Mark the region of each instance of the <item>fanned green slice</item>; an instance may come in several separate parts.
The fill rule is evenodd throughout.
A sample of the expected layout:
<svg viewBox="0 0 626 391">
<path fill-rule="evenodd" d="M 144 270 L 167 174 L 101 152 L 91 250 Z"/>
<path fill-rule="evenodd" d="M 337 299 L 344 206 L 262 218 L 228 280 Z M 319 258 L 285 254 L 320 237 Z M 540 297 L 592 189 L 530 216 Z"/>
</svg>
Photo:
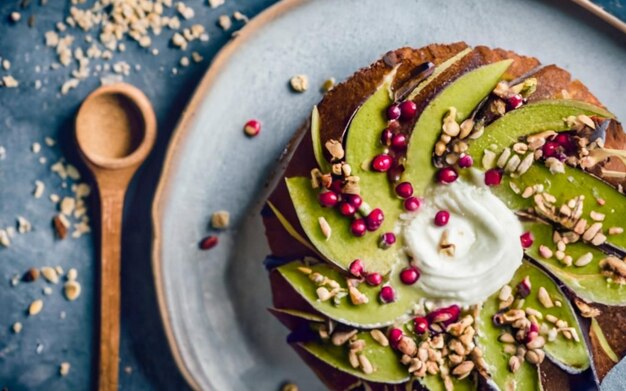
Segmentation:
<svg viewBox="0 0 626 391">
<path fill-rule="evenodd" d="M 430 391 L 445 391 L 445 386 L 443 380 L 440 375 L 428 375 L 422 379 L 419 379 L 419 382 Z M 455 391 L 468 391 L 477 389 L 477 385 L 472 376 L 468 376 L 467 378 L 460 380 L 454 377 L 451 377 L 453 382 L 454 388 Z"/>
<path fill-rule="evenodd" d="M 357 338 L 364 340 L 366 345 L 363 353 L 371 363 L 375 371 L 370 374 L 365 374 L 362 370 L 353 368 L 349 363 L 347 346 L 335 346 L 329 342 L 316 341 L 303 343 L 299 343 L 300 346 L 317 358 L 323 361 L 336 369 L 367 381 L 391 384 L 397 384 L 405 382 L 410 378 L 406 367 L 402 365 L 397 354 L 390 346 L 384 347 L 377 343 L 371 336 L 369 332 L 361 331 L 357 334 Z"/>
<path fill-rule="evenodd" d="M 429 84 L 433 81 L 441 74 L 451 66 L 472 51 L 473 49 L 468 47 L 442 63 L 440 65 L 436 66 L 433 72 L 430 76 L 417 86 L 416 86 L 412 92 L 408 95 L 407 100 L 412 100 Z"/>
<path fill-rule="evenodd" d="M 585 195 L 583 217 L 591 224 L 590 211 L 600 212 L 606 215 L 603 225 L 603 232 L 612 227 L 624 227 L 625 223 L 623 216 L 626 212 L 626 197 L 607 183 L 581 170 L 566 166 L 564 168 L 565 172 L 561 174 L 551 174 L 545 166 L 535 163 L 525 174 L 517 178 L 504 177 L 501 185 L 492 187 L 491 191 L 504 201 L 509 208 L 516 210 L 526 209 L 534 206 L 532 197 L 524 200 L 521 195 L 515 193 L 510 186 L 510 181 L 523 191 L 526 187 L 540 184 L 544 184 L 544 191 L 556 197 L 557 201 L 557 206 L 579 195 Z M 618 247 L 626 249 L 626 233 L 616 235 L 607 235 L 607 242 Z M 605 206 L 599 205 L 597 199 L 605 200 Z"/>
<path fill-rule="evenodd" d="M 341 300 L 339 305 L 335 305 L 332 299 L 324 302 L 319 301 L 316 291 L 318 286 L 305 274 L 297 268 L 303 265 L 299 262 L 291 262 L 278 268 L 279 272 L 298 294 L 304 298 L 311 306 L 321 313 L 341 323 L 362 328 L 376 328 L 389 325 L 408 314 L 413 306 L 422 296 L 420 291 L 414 286 L 407 286 L 401 283 L 397 271 L 392 271 L 389 282 L 396 292 L 396 302 L 385 304 L 380 303 L 378 297 L 381 287 L 372 287 L 364 283 L 359 285 L 358 290 L 366 295 L 369 301 L 367 304 L 353 305 L 349 297 L 345 297 Z M 348 289 L 345 276 L 335 269 L 324 263 L 309 266 L 312 270 L 338 282 L 342 288 Z"/>
<path fill-rule="evenodd" d="M 270 308 L 270 312 L 284 314 L 288 316 L 308 321 L 314 323 L 323 323 L 326 319 L 321 316 L 307 312 L 296 310 L 288 309 L 274 308 Z"/>
<path fill-rule="evenodd" d="M 606 278 L 600 274 L 598 263 L 607 256 L 594 246 L 580 242 L 567 245 L 566 254 L 571 255 L 575 263 L 583 254 L 589 253 L 593 254 L 593 260 L 584 267 L 570 266 L 565 266 L 555 258 L 546 259 L 541 257 L 538 250 L 540 245 L 545 245 L 555 253 L 557 247 L 553 244 L 552 235 L 553 229 L 549 225 L 533 222 L 524 224 L 526 230 L 531 231 L 535 238 L 533 245 L 526 250 L 527 254 L 546 268 L 578 296 L 588 301 L 609 305 L 626 305 L 626 290 L 621 289 L 619 285 L 607 283 Z"/>
<path fill-rule="evenodd" d="M 455 107 L 457 111 L 457 121 L 462 121 L 468 117 L 479 103 L 491 92 L 513 60 L 505 60 L 481 67 L 462 76 L 447 87 L 431 102 L 421 114 L 413 130 L 408 147 L 406 167 L 404 177 L 413 184 L 416 194 L 422 194 L 425 189 L 431 182 L 436 170 L 432 163 L 432 154 L 433 148 L 441 132 L 443 118 L 451 107 Z"/>
<path fill-rule="evenodd" d="M 560 332 L 555 341 L 547 342 L 544 348 L 547 355 L 559 365 L 564 367 L 573 372 L 579 372 L 585 370 L 589 365 L 588 352 L 576 316 L 567 299 L 552 279 L 537 267 L 524 261 L 509 284 L 514 289 L 525 276 L 529 276 L 532 287 L 530 295 L 526 298 L 522 309 L 532 308 L 542 313 L 544 318 L 539 320 L 550 328 L 554 326 L 545 320 L 546 315 L 550 314 L 567 322 L 570 327 L 574 327 L 581 341 L 567 340 Z M 498 293 L 491 296 L 484 304 L 479 317 L 478 328 L 478 344 L 483 348 L 485 361 L 491 366 L 489 369 L 494 382 L 502 389 L 507 389 L 507 385 L 516 382 L 518 389 L 534 389 L 540 382 L 535 368 L 526 362 L 522 364 L 519 371 L 514 374 L 508 370 L 509 355 L 503 352 L 503 344 L 498 342 L 498 337 L 507 329 L 495 327 L 492 320 L 493 315 L 498 311 L 499 302 Z M 536 296 L 540 287 L 544 287 L 553 300 L 561 302 L 561 307 L 555 306 L 548 309 L 543 307 Z"/>
<path fill-rule="evenodd" d="M 380 142 L 380 135 L 387 125 L 386 110 L 388 106 L 392 104 L 392 96 L 391 85 L 396 72 L 392 71 L 372 96 L 368 98 L 358 110 L 352 119 L 348 130 L 346 142 L 346 162 L 352 167 L 352 174 L 359 177 L 362 197 L 372 208 L 379 207 L 386 213 L 397 216 L 399 210 L 399 205 L 392 193 L 392 188 L 385 173 L 376 172 L 370 169 L 370 162 L 377 155 L 382 153 L 383 147 Z"/>
<path fill-rule="evenodd" d="M 309 178 L 300 177 L 286 178 L 288 190 L 299 220 L 308 238 L 318 251 L 330 261 L 342 269 L 346 270 L 354 259 L 358 258 L 362 260 L 367 271 L 387 274 L 399 256 L 400 245 L 398 243 L 390 248 L 384 250 L 378 246 L 381 233 L 392 231 L 397 220 L 385 210 L 385 221 L 379 230 L 359 238 L 355 237 L 350 230 L 351 219 L 344 216 L 334 209 L 321 207 L 319 203 L 317 190 L 312 188 Z M 331 237 L 327 240 L 321 230 L 319 224 L 319 217 L 324 217 L 332 229 Z"/>
<path fill-rule="evenodd" d="M 594 105 L 579 101 L 571 100 L 545 100 L 523 106 L 518 109 L 511 111 L 488 126 L 482 136 L 471 143 L 468 153 L 474 157 L 482 157 L 482 151 L 489 148 L 493 143 L 498 147 L 493 151 L 498 155 L 505 148 L 518 141 L 521 137 L 546 130 L 561 131 L 570 130 L 564 119 L 570 116 L 585 115 L 596 115 L 606 118 L 614 118 L 611 113 Z"/>
<path fill-rule="evenodd" d="M 619 357 L 611 347 L 607 340 L 601 327 L 595 318 L 592 318 L 591 321 L 590 334 L 593 334 L 596 338 L 602 349 L 605 353 L 614 363 L 618 363 L 621 359 Z"/>
<path fill-rule="evenodd" d="M 329 162 L 325 158 L 323 150 L 323 146 L 321 142 L 320 133 L 320 117 L 319 112 L 317 106 L 314 106 L 312 111 L 311 118 L 311 135 L 314 154 L 316 160 L 321 171 L 325 173 L 330 172 L 331 168 Z"/>
</svg>

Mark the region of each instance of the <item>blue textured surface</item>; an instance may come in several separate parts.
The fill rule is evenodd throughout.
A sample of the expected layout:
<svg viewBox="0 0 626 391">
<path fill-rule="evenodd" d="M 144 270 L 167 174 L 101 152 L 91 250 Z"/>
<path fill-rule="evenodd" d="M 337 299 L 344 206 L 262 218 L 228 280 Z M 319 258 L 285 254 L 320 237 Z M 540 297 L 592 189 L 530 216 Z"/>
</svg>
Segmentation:
<svg viewBox="0 0 626 391">
<path fill-rule="evenodd" d="M 82 99 L 99 84 L 99 78 L 91 78 L 65 96 L 59 96 L 59 87 L 69 73 L 69 69 L 49 70 L 49 65 L 57 59 L 54 50 L 44 46 L 43 34 L 61 20 L 69 8 L 69 1 L 49 1 L 45 7 L 37 0 L 33 0 L 28 8 L 20 9 L 18 0 L 2 0 L 0 4 L 0 57 L 10 59 L 12 66 L 9 72 L 0 70 L 0 76 L 10 74 L 20 81 L 19 89 L 0 88 L 0 144 L 7 149 L 6 160 L 0 160 L 0 227 L 14 225 L 16 216 L 21 215 L 30 220 L 34 228 L 31 233 L 17 236 L 9 249 L 0 248 L 0 389 L 17 390 L 85 390 L 93 388 L 96 368 L 97 326 L 94 321 L 97 309 L 95 235 L 88 235 L 78 239 L 55 240 L 50 223 L 56 209 L 48 197 L 49 193 L 69 194 L 69 189 L 61 188 L 61 181 L 48 167 L 62 156 L 79 166 L 83 175 L 88 173 L 79 163 L 72 144 L 73 117 Z M 135 178 L 127 195 L 124 231 L 120 389 L 131 390 L 153 389 L 184 390 L 186 386 L 173 361 L 166 342 L 157 306 L 150 262 L 150 207 L 168 140 L 182 111 L 213 56 L 231 36 L 216 25 L 218 16 L 239 10 L 252 17 L 275 0 L 228 0 L 224 6 L 212 10 L 205 0 L 186 1 L 196 12 L 195 18 L 182 24 L 202 23 L 211 35 L 208 43 L 195 41 L 186 52 L 168 47 L 171 32 L 164 32 L 154 45 L 162 53 L 156 57 L 129 40 L 126 51 L 115 58 L 142 65 L 141 72 L 132 71 L 125 80 L 141 88 L 152 101 L 158 117 L 159 133 L 156 147 L 147 163 Z M 78 270 L 82 293 L 77 301 L 70 303 L 62 296 L 62 284 L 50 285 L 55 291 L 50 297 L 42 295 L 43 281 L 10 287 L 9 280 L 14 274 L 45 265 L 61 265 L 66 271 L 73 266 Z M 205 58 L 203 62 L 184 68 L 175 77 L 171 72 L 183 55 L 188 55 L 196 50 Z M 25 311 L 34 298 L 43 298 L 45 303 L 43 311 L 35 317 L 27 317 Z M 32 197 L 35 179 L 46 183 L 46 194 L 40 200 Z M 64 361 L 71 363 L 71 373 L 66 377 L 58 376 L 59 364 Z M 23 331 L 15 336 L 9 329 L 15 320 L 23 323 Z M 16 24 L 9 21 L 9 14 L 16 10 L 21 12 L 22 20 Z M 42 152 L 37 156 L 29 150 L 34 141 L 42 143 Z M 49 148 L 43 143 L 46 135 L 58 140 L 57 146 Z M 25 22 L 31 13 L 36 16 L 35 27 L 30 29 Z M 44 83 L 41 90 L 34 90 L 34 82 L 39 79 Z M 47 165 L 41 165 L 37 159 L 42 155 L 48 157 Z M 97 209 L 92 197 L 89 202 L 92 216 Z M 35 73 L 35 65 L 41 65 L 42 73 Z M 44 347 L 40 354 L 36 352 L 38 343 Z M 130 375 L 123 370 L 126 366 L 133 368 Z M 66 311 L 66 319 L 60 319 L 60 311 Z M 73 31 L 79 41 L 83 34 Z M 242 22 L 235 22 L 234 28 L 240 27 Z"/>
<path fill-rule="evenodd" d="M 0 89 L 0 142 L 7 150 L 6 160 L 0 161 L 0 227 L 14 225 L 16 215 L 23 215 L 34 224 L 34 232 L 15 238 L 12 248 L 0 250 L 0 386 L 12 390 L 84 390 L 92 388 L 95 379 L 96 295 L 96 262 L 93 235 L 76 240 L 56 241 L 49 223 L 56 210 L 47 197 L 52 191 L 61 195 L 69 193 L 57 176 L 49 171 L 49 165 L 62 156 L 79 165 L 71 143 L 72 119 L 80 102 L 98 83 L 96 77 L 86 81 L 66 96 L 59 97 L 58 90 L 68 70 L 48 71 L 48 67 L 55 59 L 54 51 L 43 46 L 43 33 L 51 29 L 67 10 L 69 1 L 50 1 L 44 8 L 35 0 L 26 10 L 19 10 L 19 0 L 0 2 L 0 57 L 11 59 L 13 65 L 10 72 L 0 71 L 0 75 L 11 73 L 22 83 L 19 89 Z M 120 388 L 130 390 L 155 389 L 180 390 L 186 387 L 174 364 L 165 340 L 156 303 L 150 264 L 150 206 L 168 140 L 179 116 L 212 57 L 227 40 L 228 35 L 215 26 L 217 16 L 239 10 L 252 17 L 275 0 L 228 0 L 225 6 L 211 11 L 204 0 L 187 0 L 196 11 L 196 17 L 191 22 L 207 26 L 212 39 L 207 43 L 196 42 L 186 54 L 195 49 L 205 57 L 204 62 L 184 69 L 174 77 L 169 70 L 177 64 L 182 52 L 169 48 L 165 36 L 156 41 L 162 55 L 155 57 L 130 42 L 126 52 L 116 57 L 142 66 L 141 72 L 132 71 L 127 81 L 143 89 L 153 102 L 159 121 L 159 136 L 154 153 L 134 181 L 127 197 L 125 220 Z M 60 285 L 53 286 L 54 294 L 44 297 L 41 292 L 43 281 L 10 288 L 9 280 L 15 273 L 23 273 L 29 266 L 60 265 L 67 269 L 77 267 L 83 291 L 77 302 L 69 303 L 62 297 Z M 42 144 L 45 135 L 58 139 L 58 146 L 51 149 L 44 146 L 42 152 L 49 160 L 45 166 L 38 163 L 38 156 L 30 152 L 30 145 L 36 141 Z M 37 296 L 45 299 L 45 308 L 37 317 L 29 318 L 24 314 L 28 304 Z M 626 19 L 626 11 L 621 0 L 602 1 L 607 9 Z M 30 195 L 35 180 L 43 180 L 47 188 L 44 198 L 37 200 Z M 69 376 L 62 378 L 58 375 L 58 364 L 67 360 L 72 366 Z M 7 20 L 13 10 L 22 11 L 22 21 L 15 25 Z M 15 320 L 25 324 L 22 333 L 15 335 L 9 330 Z M 30 14 L 36 15 L 35 28 L 27 28 L 26 20 Z M 37 78 L 45 83 L 41 91 L 32 88 Z M 35 74 L 36 64 L 47 70 Z M 58 316 L 62 310 L 68 314 L 64 320 Z M 37 354 L 37 344 L 43 345 L 43 350 Z M 126 366 L 132 367 L 132 374 L 124 371 Z"/>
</svg>

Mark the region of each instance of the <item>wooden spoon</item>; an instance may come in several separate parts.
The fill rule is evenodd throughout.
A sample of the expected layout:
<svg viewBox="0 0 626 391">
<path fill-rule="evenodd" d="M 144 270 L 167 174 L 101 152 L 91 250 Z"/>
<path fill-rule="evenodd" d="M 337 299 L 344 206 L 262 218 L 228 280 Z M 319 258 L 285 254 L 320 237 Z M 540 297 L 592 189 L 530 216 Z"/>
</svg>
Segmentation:
<svg viewBox="0 0 626 391">
<path fill-rule="evenodd" d="M 137 169 L 148 155 L 154 144 L 156 136 L 156 118 L 151 104 L 146 96 L 138 89 L 125 83 L 118 83 L 98 88 L 88 96 L 82 104 L 76 117 L 75 130 L 77 143 L 83 159 L 92 172 L 99 190 L 101 208 L 100 311 L 100 331 L 98 385 L 100 391 L 117 391 L 118 386 L 120 325 L 121 271 L 121 238 L 124 197 L 129 183 Z"/>
</svg>

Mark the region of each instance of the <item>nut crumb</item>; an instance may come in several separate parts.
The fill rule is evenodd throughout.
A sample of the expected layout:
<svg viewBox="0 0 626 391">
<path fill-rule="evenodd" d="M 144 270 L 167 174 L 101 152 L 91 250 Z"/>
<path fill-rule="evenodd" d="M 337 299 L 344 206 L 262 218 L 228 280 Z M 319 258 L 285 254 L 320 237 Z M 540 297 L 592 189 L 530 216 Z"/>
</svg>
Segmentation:
<svg viewBox="0 0 626 391">
<path fill-rule="evenodd" d="M 211 218 L 211 226 L 216 229 L 224 229 L 228 228 L 230 220 L 230 215 L 228 211 L 221 210 L 214 213 L 213 214 Z"/>
<path fill-rule="evenodd" d="M 64 284 L 64 293 L 67 300 L 72 301 L 76 300 L 80 295 L 81 291 L 81 286 L 77 281 L 73 280 L 70 280 Z"/>
<path fill-rule="evenodd" d="M 59 370 L 59 374 L 62 376 L 66 376 L 69 374 L 71 366 L 70 363 L 66 362 L 62 362 L 60 365 Z"/>
<path fill-rule="evenodd" d="M 28 309 L 28 313 L 30 316 L 34 316 L 41 312 L 43 308 L 43 301 L 40 299 L 36 299 L 38 300 L 35 300 L 30 304 Z"/>
<path fill-rule="evenodd" d="M 228 30 L 232 27 L 232 23 L 231 18 L 227 15 L 221 15 L 218 19 L 218 24 L 224 31 Z"/>
<path fill-rule="evenodd" d="M 303 74 L 299 74 L 301 75 L 296 75 L 291 78 L 290 81 L 290 85 L 293 91 L 301 93 L 306 91 L 308 88 L 309 84 L 308 77 Z"/>
<path fill-rule="evenodd" d="M 12 330 L 14 334 L 19 334 L 22 330 L 23 326 L 21 322 L 17 321 L 19 322 L 15 322 L 12 326 Z"/>
</svg>

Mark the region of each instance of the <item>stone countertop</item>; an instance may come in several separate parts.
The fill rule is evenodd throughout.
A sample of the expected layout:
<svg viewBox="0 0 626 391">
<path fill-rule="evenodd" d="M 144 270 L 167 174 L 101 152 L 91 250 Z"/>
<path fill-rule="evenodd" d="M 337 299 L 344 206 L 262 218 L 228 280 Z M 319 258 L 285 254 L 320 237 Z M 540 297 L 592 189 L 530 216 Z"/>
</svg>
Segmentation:
<svg viewBox="0 0 626 391">
<path fill-rule="evenodd" d="M 57 207 L 49 198 L 50 194 L 71 195 L 72 180 L 63 180 L 49 168 L 62 157 L 76 166 L 89 183 L 88 171 L 81 165 L 72 143 L 73 118 L 82 99 L 100 84 L 100 76 L 90 77 L 64 96 L 59 89 L 75 66 L 54 70 L 49 67 L 56 61 L 55 51 L 44 44 L 44 32 L 51 30 L 69 11 L 69 1 L 50 1 L 44 6 L 37 0 L 32 0 L 26 8 L 20 8 L 20 0 L 9 0 L 0 3 L 0 58 L 10 60 L 11 68 L 7 71 L 0 69 L 0 76 L 11 75 L 21 83 L 17 89 L 0 88 L 0 144 L 6 151 L 6 157 L 0 151 L 0 229 L 16 225 L 16 218 L 21 215 L 32 223 L 33 231 L 13 237 L 10 248 L 0 248 L 0 388 L 11 390 L 87 390 L 95 386 L 97 333 L 96 239 L 90 234 L 74 239 L 56 240 L 50 221 L 57 212 Z M 166 342 L 157 307 L 150 260 L 150 208 L 168 141 L 179 117 L 214 55 L 230 39 L 230 32 L 224 32 L 216 24 L 218 17 L 238 10 L 251 18 L 276 0 L 227 0 L 225 5 L 212 10 L 205 0 L 187 0 L 186 4 L 195 9 L 195 18 L 183 22 L 183 27 L 198 23 L 204 25 L 210 36 L 209 42 L 194 41 L 185 52 L 171 47 L 170 38 L 173 33 L 166 29 L 152 44 L 161 52 L 157 57 L 129 40 L 125 52 L 116 54 L 112 64 L 123 60 L 132 66 L 130 73 L 124 80 L 142 89 L 152 101 L 158 118 L 159 132 L 155 150 L 135 178 L 128 192 L 124 217 L 121 344 L 120 353 L 120 389 L 141 390 L 145 389 L 182 390 L 187 388 L 175 365 Z M 30 268 L 48 266 L 77 269 L 82 292 L 76 301 L 68 302 L 62 294 L 62 284 L 49 284 L 41 279 L 12 287 L 9 280 Z M 626 9 L 622 0 L 594 1 L 626 21 Z M 202 62 L 185 67 L 179 66 L 179 59 L 194 51 L 205 57 Z M 34 317 L 27 316 L 26 309 L 35 298 L 44 300 L 44 309 Z M 45 183 L 44 195 L 38 200 L 32 195 L 36 180 Z M 82 31 L 72 29 L 77 45 L 87 48 Z M 97 219 L 95 199 L 92 195 L 87 201 L 90 216 Z M 71 363 L 71 370 L 65 378 L 58 375 L 61 362 Z M 12 333 L 11 326 L 19 320 L 24 328 L 19 334 Z M 16 23 L 9 18 L 13 11 L 21 12 L 21 20 Z M 55 147 L 46 146 L 45 137 L 56 139 Z M 34 142 L 41 144 L 41 151 L 35 154 L 31 148 Z M 34 27 L 28 27 L 28 18 L 34 15 Z M 242 26 L 242 22 L 235 21 L 231 32 Z M 41 290 L 47 286 L 53 291 L 49 296 Z"/>
</svg>

